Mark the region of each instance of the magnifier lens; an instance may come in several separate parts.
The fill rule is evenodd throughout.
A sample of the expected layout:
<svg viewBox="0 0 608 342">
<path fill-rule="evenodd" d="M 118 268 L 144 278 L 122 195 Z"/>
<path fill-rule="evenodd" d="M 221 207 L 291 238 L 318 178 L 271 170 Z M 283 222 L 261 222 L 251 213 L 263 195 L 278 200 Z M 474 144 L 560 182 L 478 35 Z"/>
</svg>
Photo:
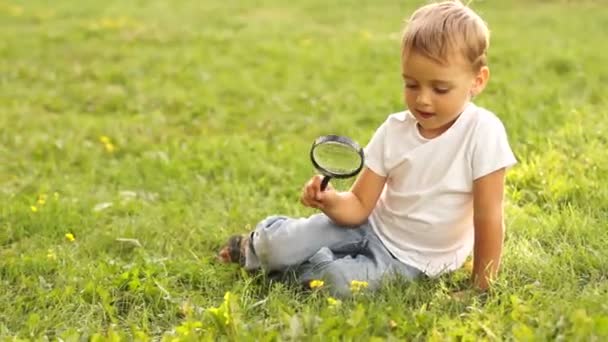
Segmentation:
<svg viewBox="0 0 608 342">
<path fill-rule="evenodd" d="M 320 167 L 326 171 L 330 172 L 333 176 L 340 175 L 350 175 L 358 169 L 361 163 L 361 157 L 358 150 L 349 145 L 334 141 L 328 141 L 323 143 L 316 145 L 313 151 L 313 158 Z"/>
<path fill-rule="evenodd" d="M 332 135 L 318 137 L 313 144 L 310 154 L 311 160 L 315 167 L 324 177 L 320 185 L 321 191 L 325 190 L 331 178 L 348 178 L 356 175 L 362 169 L 364 162 L 364 155 L 363 151 L 358 144 L 348 137 Z"/>
</svg>

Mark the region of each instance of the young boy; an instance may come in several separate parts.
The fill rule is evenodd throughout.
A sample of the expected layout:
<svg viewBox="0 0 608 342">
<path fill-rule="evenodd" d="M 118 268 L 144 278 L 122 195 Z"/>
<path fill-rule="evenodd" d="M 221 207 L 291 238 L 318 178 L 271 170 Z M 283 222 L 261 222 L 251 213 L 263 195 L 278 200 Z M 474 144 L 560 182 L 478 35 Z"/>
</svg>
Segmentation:
<svg viewBox="0 0 608 342">
<path fill-rule="evenodd" d="M 294 219 L 282 216 L 273 216 L 261 221 L 250 235 L 232 238 L 220 252 L 220 260 L 239 262 L 249 270 L 261 268 L 267 271 L 293 271 L 298 282 L 305 284 L 317 279 L 322 280 L 334 295 L 348 296 L 353 281 L 366 282 L 370 289 L 377 288 L 382 280 L 396 274 L 412 279 L 424 274 L 432 277 L 460 268 L 472 251 L 474 256 L 472 282 L 478 289 L 486 289 L 498 272 L 503 244 L 503 200 L 505 169 L 516 163 L 502 122 L 492 113 L 473 104 L 472 98 L 481 93 L 488 81 L 489 69 L 486 63 L 489 33 L 484 21 L 473 11 L 458 1 L 445 1 L 420 7 L 409 19 L 402 40 L 402 72 L 405 85 L 404 94 L 407 111 L 393 114 L 379 127 L 365 149 L 366 161 L 365 167 L 349 191 L 339 193 L 330 187 L 324 191 L 320 190 L 321 176 L 314 176 L 303 188 L 300 202 L 323 212 L 307 218 Z"/>
</svg>

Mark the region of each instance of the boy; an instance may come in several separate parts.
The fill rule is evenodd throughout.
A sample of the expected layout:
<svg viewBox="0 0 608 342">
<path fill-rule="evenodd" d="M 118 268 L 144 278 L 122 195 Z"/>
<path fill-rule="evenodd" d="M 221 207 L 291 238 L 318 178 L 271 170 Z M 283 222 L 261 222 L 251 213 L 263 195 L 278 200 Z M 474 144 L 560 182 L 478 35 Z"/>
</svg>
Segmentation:
<svg viewBox="0 0 608 342">
<path fill-rule="evenodd" d="M 402 41 L 402 73 L 405 85 L 404 94 L 407 111 L 390 115 L 378 129 L 365 149 L 366 165 L 349 191 L 337 192 L 330 187 L 324 191 L 320 190 L 321 176 L 314 176 L 304 187 L 300 200 L 304 205 L 320 209 L 322 213 L 301 220 L 275 215 L 262 221 L 249 236 L 233 237 L 220 253 L 220 260 L 239 262 L 248 269 L 262 268 L 266 271 L 294 271 L 298 282 L 305 284 L 322 278 L 334 295 L 348 296 L 352 281 L 365 281 L 373 290 L 388 276 L 399 275 L 412 279 L 424 274 L 431 277 L 460 268 L 472 250 L 474 257 L 472 281 L 478 289 L 486 289 L 498 272 L 503 244 L 503 200 L 505 169 L 516 163 L 502 123 L 494 114 L 471 103 L 472 98 L 482 92 L 489 78 L 489 69 L 486 63 L 489 33 L 484 21 L 473 11 L 458 1 L 445 1 L 420 7 L 409 19 Z"/>
</svg>

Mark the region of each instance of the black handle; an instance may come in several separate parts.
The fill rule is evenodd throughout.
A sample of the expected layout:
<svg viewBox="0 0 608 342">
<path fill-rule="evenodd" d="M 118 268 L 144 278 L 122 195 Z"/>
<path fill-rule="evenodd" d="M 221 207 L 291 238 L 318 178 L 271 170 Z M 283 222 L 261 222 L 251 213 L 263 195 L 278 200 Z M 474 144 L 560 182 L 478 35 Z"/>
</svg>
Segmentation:
<svg viewBox="0 0 608 342">
<path fill-rule="evenodd" d="M 324 176 L 324 177 L 320 186 L 320 190 L 323 191 L 325 190 L 331 178 L 330 176 Z"/>
</svg>

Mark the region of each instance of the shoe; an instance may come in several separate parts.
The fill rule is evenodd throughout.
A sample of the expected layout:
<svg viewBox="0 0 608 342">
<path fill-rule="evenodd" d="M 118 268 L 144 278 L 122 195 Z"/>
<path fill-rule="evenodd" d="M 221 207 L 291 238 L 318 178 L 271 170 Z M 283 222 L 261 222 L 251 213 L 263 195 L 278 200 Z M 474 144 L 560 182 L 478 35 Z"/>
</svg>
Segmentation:
<svg viewBox="0 0 608 342">
<path fill-rule="evenodd" d="M 246 258 L 246 247 L 249 243 L 249 239 L 250 239 L 248 235 L 233 235 L 228 239 L 227 243 L 219 252 L 217 257 L 220 262 L 227 263 L 238 263 L 242 266 L 246 265 L 245 264 Z"/>
</svg>

